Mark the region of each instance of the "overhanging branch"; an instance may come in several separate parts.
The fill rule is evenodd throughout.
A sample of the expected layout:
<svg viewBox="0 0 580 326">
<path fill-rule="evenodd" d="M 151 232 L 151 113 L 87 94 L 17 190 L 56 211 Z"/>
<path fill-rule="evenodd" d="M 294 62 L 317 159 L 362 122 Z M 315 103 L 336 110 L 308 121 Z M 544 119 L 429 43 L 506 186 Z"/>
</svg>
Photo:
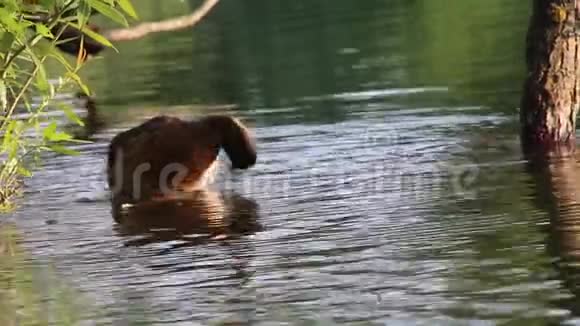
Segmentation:
<svg viewBox="0 0 580 326">
<path fill-rule="evenodd" d="M 121 41 L 138 39 L 152 33 L 171 31 L 182 29 L 193 26 L 199 22 L 202 18 L 208 14 L 211 10 L 220 0 L 205 0 L 201 6 L 191 14 L 179 17 L 169 19 L 157 22 L 146 22 L 132 27 L 119 29 L 110 30 L 104 33 L 107 38 L 111 41 Z"/>
</svg>

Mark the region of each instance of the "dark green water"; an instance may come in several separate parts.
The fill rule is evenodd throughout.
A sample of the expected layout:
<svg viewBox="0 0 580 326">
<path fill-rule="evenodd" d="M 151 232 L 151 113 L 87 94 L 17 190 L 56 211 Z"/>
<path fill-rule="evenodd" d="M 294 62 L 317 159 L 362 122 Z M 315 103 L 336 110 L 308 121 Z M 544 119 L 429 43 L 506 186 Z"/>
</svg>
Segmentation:
<svg viewBox="0 0 580 326">
<path fill-rule="evenodd" d="M 524 70 L 524 41 L 530 4 L 519 0 L 393 0 L 335 1 L 223 0 L 207 19 L 192 31 L 158 35 L 119 45 L 120 54 L 110 51 L 90 65 L 85 73 L 109 125 L 94 136 L 95 144 L 80 146 L 81 157 L 52 156 L 28 184 L 25 206 L 13 216 L 26 238 L 25 246 L 37 261 L 55 266 L 62 278 L 79 288 L 100 313 L 86 317 L 90 324 L 138 325 L 161 324 L 250 324 L 457 325 L 539 325 L 580 323 L 576 258 L 574 161 L 546 168 L 529 165 L 519 151 L 517 111 Z M 106 146 L 113 135 L 159 112 L 191 117 L 210 112 L 229 112 L 249 122 L 257 136 L 260 162 L 250 171 L 231 173 L 225 167 L 213 187 L 221 197 L 212 192 L 192 210 L 143 212 L 165 220 L 171 214 L 193 219 L 207 213 L 239 218 L 218 230 L 230 238 L 216 239 L 201 232 L 185 237 L 163 232 L 128 231 L 112 222 L 103 173 Z M 185 13 L 198 2 L 137 0 L 144 21 Z"/>
</svg>

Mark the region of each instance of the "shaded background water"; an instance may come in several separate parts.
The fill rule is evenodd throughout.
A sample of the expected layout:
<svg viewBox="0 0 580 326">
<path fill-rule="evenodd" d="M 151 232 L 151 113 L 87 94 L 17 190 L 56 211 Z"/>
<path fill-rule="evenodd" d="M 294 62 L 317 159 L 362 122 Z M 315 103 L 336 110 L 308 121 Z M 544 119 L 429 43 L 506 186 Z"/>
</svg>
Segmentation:
<svg viewBox="0 0 580 326">
<path fill-rule="evenodd" d="M 111 51 L 89 65 L 83 75 L 96 92 L 99 107 L 108 124 L 94 136 L 95 143 L 79 146 L 80 157 L 48 155 L 44 167 L 28 183 L 23 207 L 11 216 L 24 234 L 24 244 L 35 262 L 56 267 L 59 276 L 80 290 L 85 300 L 98 308 L 86 316 L 88 323 L 124 325 L 151 324 L 282 324 L 344 323 L 366 325 L 407 325 L 578 324 L 577 271 L 563 260 L 575 256 L 574 201 L 565 195 L 574 192 L 574 182 L 562 186 L 567 166 L 540 174 L 521 157 L 518 140 L 517 110 L 524 71 L 524 42 L 530 4 L 519 0 L 370 0 L 224 1 L 194 30 L 152 36 L 138 41 L 119 44 L 119 54 Z M 192 118 L 210 112 L 228 112 L 250 123 L 258 139 L 259 163 L 245 172 L 228 172 L 226 158 L 213 192 L 195 203 L 195 209 L 147 210 L 151 218 L 168 219 L 173 215 L 225 216 L 240 219 L 183 237 L 170 233 L 127 230 L 116 225 L 111 218 L 103 172 L 107 143 L 115 134 L 161 112 Z M 186 13 L 200 2 L 137 0 L 142 20 L 153 20 Z"/>
</svg>

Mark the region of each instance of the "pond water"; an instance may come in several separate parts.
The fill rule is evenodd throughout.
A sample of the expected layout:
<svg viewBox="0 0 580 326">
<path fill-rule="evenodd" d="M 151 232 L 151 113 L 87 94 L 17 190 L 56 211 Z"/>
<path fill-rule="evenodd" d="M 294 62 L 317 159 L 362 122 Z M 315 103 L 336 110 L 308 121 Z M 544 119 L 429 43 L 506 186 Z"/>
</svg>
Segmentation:
<svg viewBox="0 0 580 326">
<path fill-rule="evenodd" d="M 154 36 L 120 45 L 118 54 L 111 50 L 89 64 L 84 76 L 96 92 L 98 107 L 108 125 L 93 135 L 94 144 L 79 145 L 80 157 L 48 155 L 43 169 L 27 182 L 25 202 L 11 217 L 25 236 L 23 244 L 37 263 L 53 266 L 61 279 L 79 289 L 84 300 L 97 308 L 87 315 L 88 324 L 141 325 L 245 324 L 462 325 L 515 325 L 580 324 L 575 220 L 574 161 L 543 168 L 524 161 L 519 147 L 517 113 L 524 72 L 524 42 L 530 4 L 520 0 L 418 0 L 312 1 L 259 0 L 255 1 L 222 1 L 211 15 L 193 30 Z M 150 207 L 140 211 L 132 228 L 119 226 L 112 220 L 103 169 L 108 143 L 115 134 L 161 112 L 190 119 L 211 112 L 230 113 L 249 123 L 258 139 L 258 164 L 247 171 L 229 171 L 226 157 L 216 183 L 203 196 L 178 207 Z M 185 13 L 200 2 L 192 2 L 136 0 L 144 21 Z M 191 234 L 135 227 L 140 220 L 187 221 Z"/>
</svg>

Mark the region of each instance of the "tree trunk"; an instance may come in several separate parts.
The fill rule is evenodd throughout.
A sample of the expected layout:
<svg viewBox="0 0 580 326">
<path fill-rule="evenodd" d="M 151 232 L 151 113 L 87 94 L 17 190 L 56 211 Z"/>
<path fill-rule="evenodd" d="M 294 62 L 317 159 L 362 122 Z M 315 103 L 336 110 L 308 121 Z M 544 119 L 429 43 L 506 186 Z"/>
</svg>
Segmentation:
<svg viewBox="0 0 580 326">
<path fill-rule="evenodd" d="M 576 116 L 580 105 L 580 53 L 579 49 L 580 39 L 577 22 L 580 21 L 580 0 L 534 0 L 533 11 L 528 31 L 526 56 L 527 62 L 527 74 L 521 103 L 520 120 L 522 127 L 522 143 L 525 154 L 535 153 L 550 156 L 567 156 L 573 154 L 575 147 L 575 128 Z"/>
</svg>

